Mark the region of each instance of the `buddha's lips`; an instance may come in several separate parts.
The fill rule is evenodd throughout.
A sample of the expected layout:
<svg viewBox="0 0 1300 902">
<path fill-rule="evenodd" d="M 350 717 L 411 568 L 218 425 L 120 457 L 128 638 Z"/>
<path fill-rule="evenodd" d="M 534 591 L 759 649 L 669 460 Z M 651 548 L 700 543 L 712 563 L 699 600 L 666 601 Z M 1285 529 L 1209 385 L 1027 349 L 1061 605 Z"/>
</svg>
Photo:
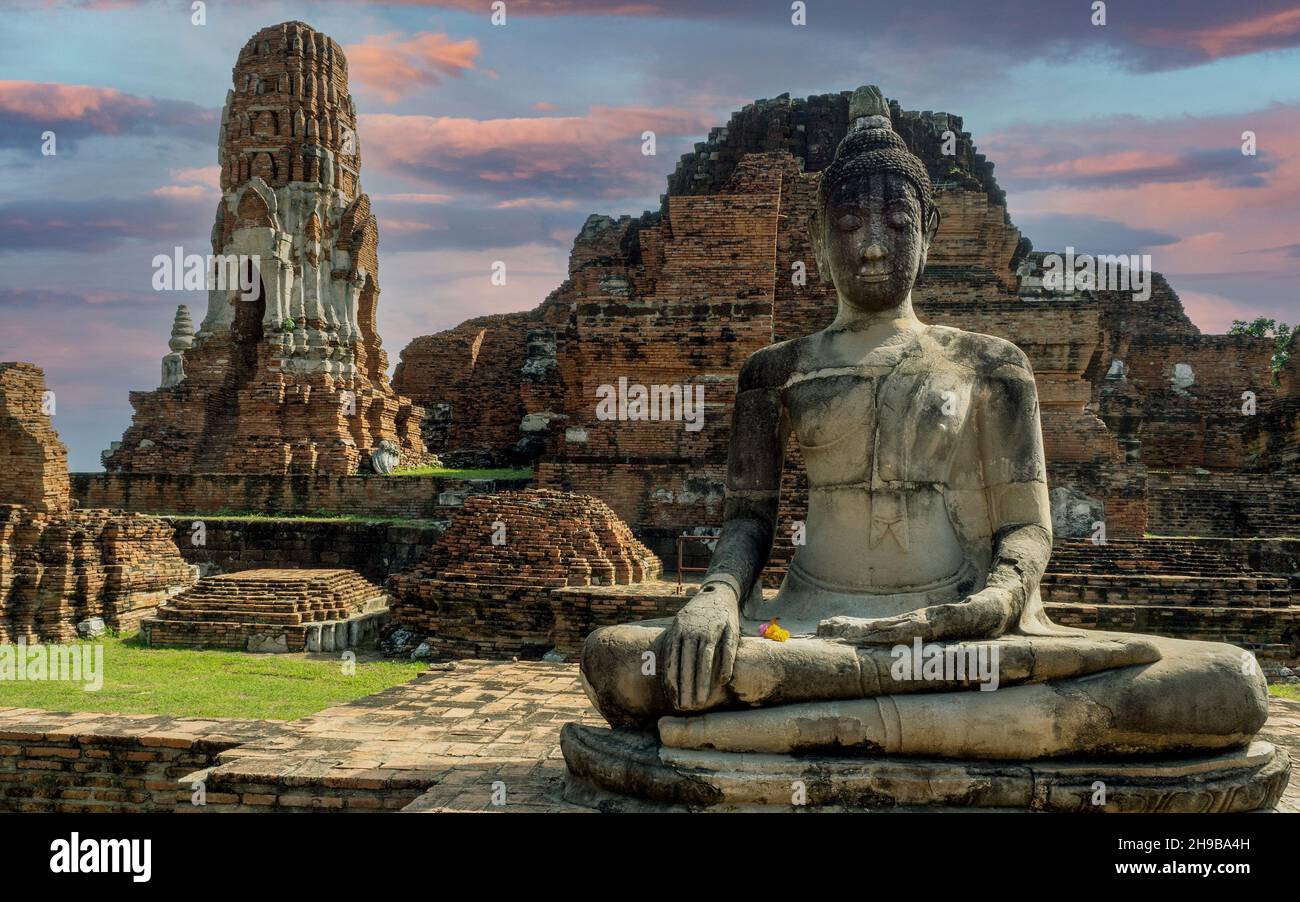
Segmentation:
<svg viewBox="0 0 1300 902">
<path fill-rule="evenodd" d="M 855 277 L 860 281 L 873 282 L 884 281 L 892 274 L 892 270 L 859 270 Z"/>
</svg>

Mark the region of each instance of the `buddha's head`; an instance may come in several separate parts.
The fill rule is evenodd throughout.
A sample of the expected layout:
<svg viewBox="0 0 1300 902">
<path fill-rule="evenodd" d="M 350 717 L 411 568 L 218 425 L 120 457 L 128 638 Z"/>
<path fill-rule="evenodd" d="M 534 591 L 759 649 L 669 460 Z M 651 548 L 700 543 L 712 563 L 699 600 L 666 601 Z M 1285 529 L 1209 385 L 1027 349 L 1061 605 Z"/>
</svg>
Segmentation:
<svg viewBox="0 0 1300 902">
<path fill-rule="evenodd" d="M 850 103 L 850 129 L 839 145 L 834 160 L 822 173 L 816 207 L 810 221 L 810 235 L 821 277 L 833 281 L 841 302 L 863 312 L 884 311 L 903 303 L 924 267 L 929 247 L 939 225 L 939 214 L 926 168 L 892 129 L 888 107 L 876 87 L 863 87 L 855 92 Z"/>
</svg>

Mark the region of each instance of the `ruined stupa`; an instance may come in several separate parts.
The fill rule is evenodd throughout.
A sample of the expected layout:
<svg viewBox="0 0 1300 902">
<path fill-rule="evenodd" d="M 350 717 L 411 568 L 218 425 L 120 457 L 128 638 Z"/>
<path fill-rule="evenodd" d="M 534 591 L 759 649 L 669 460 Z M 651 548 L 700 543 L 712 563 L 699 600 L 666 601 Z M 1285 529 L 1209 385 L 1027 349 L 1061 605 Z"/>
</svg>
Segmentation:
<svg viewBox="0 0 1300 902">
<path fill-rule="evenodd" d="M 834 313 L 833 291 L 814 265 L 806 223 L 819 179 L 849 127 L 849 90 L 800 98 L 784 95 L 747 104 L 680 160 L 658 209 L 638 217 L 591 215 L 574 240 L 566 280 L 533 310 L 478 317 L 436 334 L 416 338 L 403 350 L 393 383 L 429 411 L 424 437 L 431 452 L 478 466 L 535 461 L 538 485 L 601 496 L 657 553 L 670 554 L 678 534 L 721 524 L 730 415 L 740 363 L 759 347 L 825 327 Z M 1296 473 L 1298 382 L 1272 379 L 1273 338 L 1202 334 L 1186 315 L 1175 288 L 1158 272 L 1149 272 L 1148 291 L 1051 287 L 1044 280 L 1046 253 L 1034 250 L 1009 217 L 1005 192 L 960 115 L 910 109 L 888 102 L 899 136 L 927 169 L 943 219 L 916 289 L 917 310 L 934 322 L 1012 340 L 1027 353 L 1035 373 L 1059 538 L 1088 538 L 1101 520 L 1110 538 L 1140 539 L 1148 531 L 1180 535 L 1290 535 L 1298 524 L 1284 510 L 1221 516 L 1252 490 L 1248 472 Z M 596 404 L 601 388 L 622 378 L 632 385 L 702 391 L 706 413 L 699 424 L 665 422 L 669 408 L 641 418 L 603 419 Z M 803 461 L 792 445 L 779 541 L 789 542 L 789 524 L 802 520 Z M 1217 471 L 1196 485 L 1222 500 L 1213 507 L 1183 501 L 1180 488 L 1154 469 Z M 1257 401 L 1259 416 L 1243 416 L 1243 391 Z M 1212 515 L 1177 516 L 1189 504 Z M 1293 475 L 1281 499 L 1296 498 Z"/>
<path fill-rule="evenodd" d="M 606 503 L 592 496 L 541 489 L 471 495 L 441 537 L 412 568 L 393 575 L 388 582 L 394 620 L 422 638 L 435 657 L 537 656 L 554 645 L 558 632 L 573 633 L 572 619 L 582 616 L 554 593 L 567 587 L 628 586 L 659 579 L 663 565 Z M 635 606 L 630 597 L 616 600 L 619 608 Z"/>
<path fill-rule="evenodd" d="M 360 146 L 356 131 L 356 107 L 348 90 L 346 61 L 338 43 L 300 22 L 287 22 L 258 31 L 240 51 L 223 111 L 218 153 L 223 194 L 216 211 L 209 268 L 208 310 L 191 342 L 187 333 L 188 311 L 177 311 L 159 390 L 132 393 L 134 423 L 103 459 L 109 471 L 274 473 L 299 472 L 350 474 L 365 466 L 382 441 L 394 444 L 408 462 L 424 453 L 419 427 L 424 411 L 393 391 L 375 322 L 379 294 L 376 219 L 360 186 Z"/>
<path fill-rule="evenodd" d="M 99 617 L 112 629 L 133 629 L 163 601 L 195 582 L 194 569 L 181 558 L 168 523 L 146 515 L 101 509 L 75 510 L 70 497 L 66 449 L 51 426 L 47 391 L 42 371 L 30 363 L 0 363 L 0 467 L 6 475 L 0 482 L 0 642 L 64 641 L 77 636 L 77 624 Z"/>
</svg>

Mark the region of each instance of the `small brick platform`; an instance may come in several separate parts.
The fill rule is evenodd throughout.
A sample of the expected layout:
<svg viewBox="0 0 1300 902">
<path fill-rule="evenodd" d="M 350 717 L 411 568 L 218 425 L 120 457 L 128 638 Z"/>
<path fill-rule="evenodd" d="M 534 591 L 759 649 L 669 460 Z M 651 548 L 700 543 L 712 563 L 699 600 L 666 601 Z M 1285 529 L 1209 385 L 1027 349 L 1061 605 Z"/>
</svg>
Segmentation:
<svg viewBox="0 0 1300 902">
<path fill-rule="evenodd" d="M 158 609 L 155 615 L 141 623 L 145 641 L 152 646 L 199 646 L 242 649 L 249 651 L 332 651 L 356 646 L 375 635 L 387 613 L 387 599 L 382 590 L 349 569 L 257 569 L 208 577 Z"/>
</svg>

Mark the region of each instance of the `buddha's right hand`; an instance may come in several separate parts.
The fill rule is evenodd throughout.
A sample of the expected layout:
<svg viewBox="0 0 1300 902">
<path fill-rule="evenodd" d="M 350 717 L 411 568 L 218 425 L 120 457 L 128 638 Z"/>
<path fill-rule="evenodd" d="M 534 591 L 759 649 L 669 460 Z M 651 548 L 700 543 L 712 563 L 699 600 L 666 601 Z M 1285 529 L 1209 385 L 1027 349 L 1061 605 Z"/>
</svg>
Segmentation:
<svg viewBox="0 0 1300 902">
<path fill-rule="evenodd" d="M 665 683 L 670 701 L 678 711 L 704 710 L 720 699 L 724 688 L 730 681 L 740 637 L 738 595 L 727 583 L 708 583 L 678 613 L 661 638 L 665 659 Z"/>
</svg>

